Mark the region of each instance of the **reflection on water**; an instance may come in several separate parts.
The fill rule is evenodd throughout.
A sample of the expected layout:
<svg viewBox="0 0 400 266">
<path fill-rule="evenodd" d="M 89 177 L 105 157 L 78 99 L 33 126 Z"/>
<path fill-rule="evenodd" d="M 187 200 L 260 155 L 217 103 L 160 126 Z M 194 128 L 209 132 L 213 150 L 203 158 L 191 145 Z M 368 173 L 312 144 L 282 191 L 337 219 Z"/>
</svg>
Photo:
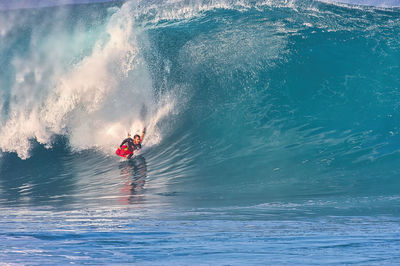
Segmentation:
<svg viewBox="0 0 400 266">
<path fill-rule="evenodd" d="M 147 166 L 146 161 L 144 157 L 139 155 L 132 159 L 125 161 L 120 164 L 121 174 L 122 179 L 123 177 L 123 186 L 121 190 L 122 197 L 120 199 L 122 203 L 127 204 L 133 204 L 145 202 L 144 201 L 143 193 L 145 188 L 145 182 L 147 174 Z"/>
</svg>

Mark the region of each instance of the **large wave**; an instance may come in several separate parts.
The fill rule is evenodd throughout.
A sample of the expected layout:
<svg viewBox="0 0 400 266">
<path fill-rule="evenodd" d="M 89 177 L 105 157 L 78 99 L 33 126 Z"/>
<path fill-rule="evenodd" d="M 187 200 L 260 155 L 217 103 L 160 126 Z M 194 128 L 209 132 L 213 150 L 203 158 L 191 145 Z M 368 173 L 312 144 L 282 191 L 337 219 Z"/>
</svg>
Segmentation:
<svg viewBox="0 0 400 266">
<path fill-rule="evenodd" d="M 399 10 L 329 4 L 317 1 L 139 1 L 25 10 L 4 11 L 0 17 L 0 51 L 2 60 L 0 149 L 4 152 L 15 152 L 23 159 L 36 155 L 28 151 L 37 143 L 50 148 L 62 135 L 73 152 L 94 149 L 110 155 L 127 132 L 136 133 L 148 126 L 145 142 L 154 173 L 170 181 L 179 177 L 178 186 L 196 186 L 195 194 L 207 193 L 219 198 L 222 190 L 225 198 L 233 200 L 240 195 L 253 198 L 356 193 L 394 193 L 398 187 L 397 174 L 399 133 L 398 120 L 400 25 Z"/>
</svg>

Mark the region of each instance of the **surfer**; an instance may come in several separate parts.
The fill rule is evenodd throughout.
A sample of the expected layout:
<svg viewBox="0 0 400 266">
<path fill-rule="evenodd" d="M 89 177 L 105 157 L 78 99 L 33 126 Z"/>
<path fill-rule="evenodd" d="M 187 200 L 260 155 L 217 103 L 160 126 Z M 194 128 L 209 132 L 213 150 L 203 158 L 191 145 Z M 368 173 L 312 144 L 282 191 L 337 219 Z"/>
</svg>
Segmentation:
<svg viewBox="0 0 400 266">
<path fill-rule="evenodd" d="M 132 140 L 132 138 L 130 133 L 128 133 L 128 137 L 125 139 L 123 141 L 120 146 L 120 149 L 123 145 L 127 144 L 128 149 L 133 153 L 131 154 L 130 154 L 125 158 L 130 159 L 132 156 L 134 151 L 136 150 L 140 150 L 141 148 L 141 144 L 143 140 L 144 136 L 146 132 L 146 128 L 145 126 L 142 132 L 142 135 L 140 136 L 136 134 Z"/>
</svg>

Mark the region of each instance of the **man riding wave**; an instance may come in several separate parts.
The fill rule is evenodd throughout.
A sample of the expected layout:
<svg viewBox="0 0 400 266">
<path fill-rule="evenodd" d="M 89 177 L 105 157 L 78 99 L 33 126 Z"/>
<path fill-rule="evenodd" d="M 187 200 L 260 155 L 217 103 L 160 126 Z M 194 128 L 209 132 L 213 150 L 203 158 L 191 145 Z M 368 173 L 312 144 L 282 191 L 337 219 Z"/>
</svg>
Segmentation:
<svg viewBox="0 0 400 266">
<path fill-rule="evenodd" d="M 129 132 L 128 134 L 128 137 L 121 142 L 120 148 L 124 145 L 126 144 L 129 151 L 132 152 L 132 154 L 127 155 L 127 159 L 130 159 L 133 155 L 133 153 L 136 150 L 140 150 L 141 148 L 141 144 L 144 138 L 144 136 L 146 132 L 146 128 L 145 126 L 142 132 L 142 135 L 140 136 L 136 134 L 132 140 L 132 138 Z"/>
</svg>

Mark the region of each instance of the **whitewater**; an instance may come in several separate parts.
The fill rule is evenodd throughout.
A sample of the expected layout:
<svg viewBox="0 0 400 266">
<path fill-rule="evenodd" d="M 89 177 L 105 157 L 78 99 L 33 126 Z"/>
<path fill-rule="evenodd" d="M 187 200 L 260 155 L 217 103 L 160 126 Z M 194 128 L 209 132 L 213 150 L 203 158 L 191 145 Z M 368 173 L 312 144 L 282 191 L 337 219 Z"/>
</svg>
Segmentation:
<svg viewBox="0 0 400 266">
<path fill-rule="evenodd" d="M 48 1 L 0 4 L 0 264 L 141 264 L 162 265 L 221 264 L 226 265 L 249 264 L 352 264 L 375 265 L 400 263 L 400 147 L 400 10 L 398 1 L 297 1 L 293 0 L 239 1 Z M 128 133 L 140 134 L 145 126 L 147 131 L 141 152 L 130 161 L 115 156 L 115 150 Z"/>
</svg>

